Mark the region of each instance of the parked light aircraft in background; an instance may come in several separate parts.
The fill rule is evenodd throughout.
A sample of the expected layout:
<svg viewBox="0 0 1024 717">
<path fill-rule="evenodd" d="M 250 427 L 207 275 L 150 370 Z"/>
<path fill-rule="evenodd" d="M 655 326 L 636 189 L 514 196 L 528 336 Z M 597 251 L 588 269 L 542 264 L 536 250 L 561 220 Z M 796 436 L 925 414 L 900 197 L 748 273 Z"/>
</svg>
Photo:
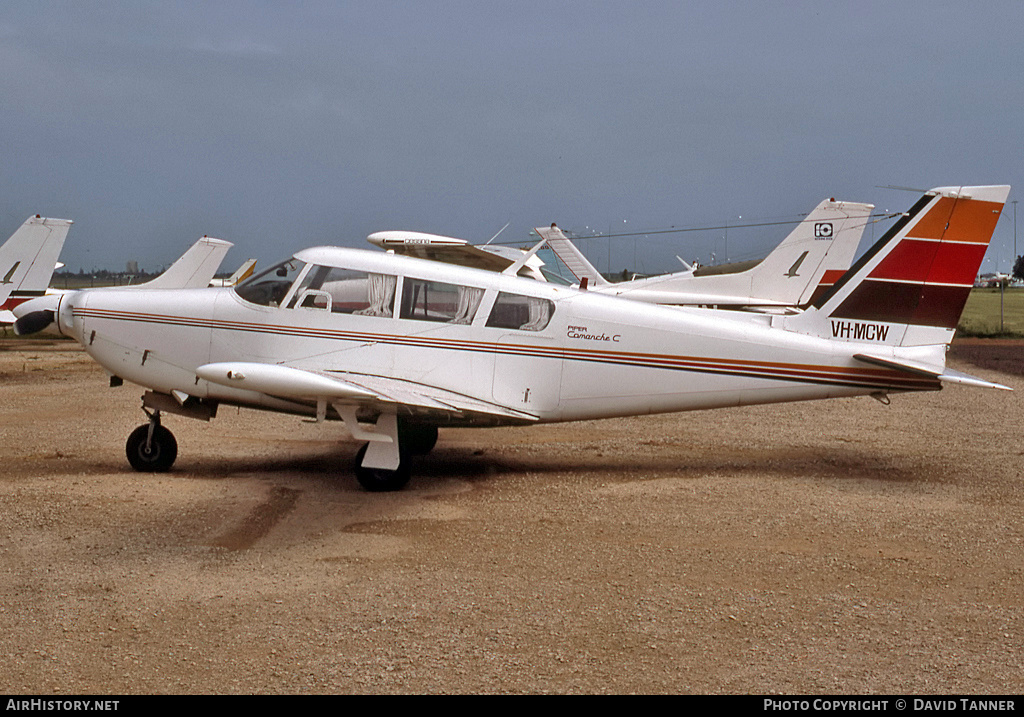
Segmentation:
<svg viewBox="0 0 1024 717">
<path fill-rule="evenodd" d="M 927 192 L 814 306 L 793 315 L 651 305 L 514 276 L 378 252 L 330 247 L 308 248 L 234 288 L 167 291 L 92 290 L 36 299 L 17 308 L 19 333 L 52 320 L 110 373 L 112 386 L 125 379 L 148 389 L 142 401 L 150 420 L 130 434 L 125 448 L 132 467 L 145 472 L 169 470 L 177 455 L 177 443 L 160 418 L 167 413 L 208 420 L 225 404 L 342 421 L 355 438 L 366 442 L 357 455 L 355 472 L 362 485 L 371 490 L 396 490 L 409 479 L 410 455 L 431 450 L 439 427 L 530 424 L 870 394 L 882 399 L 890 393 L 937 390 L 945 381 L 1000 389 L 1004 387 L 945 368 L 946 351 L 1010 189 L 1006 186 L 941 187 Z"/>
<path fill-rule="evenodd" d="M 771 309 L 807 306 L 822 294 L 850 267 L 866 226 L 871 220 L 873 205 L 825 199 L 764 259 L 743 270 L 725 273 L 720 267 L 689 268 L 685 271 L 615 283 L 608 282 L 556 225 L 536 230 L 580 282 L 587 281 L 591 290 L 644 302 L 675 305 L 711 305 L 723 308 Z"/>
<path fill-rule="evenodd" d="M 11 325 L 15 319 L 11 309 L 32 298 L 44 295 L 48 287 L 63 245 L 71 225 L 72 220 L 46 218 L 36 215 L 26 220 L 19 228 L 0 248 L 0 325 Z"/>
<path fill-rule="evenodd" d="M 257 261 L 256 259 L 248 259 L 240 265 L 230 277 L 223 279 L 212 278 L 209 283 L 209 286 L 220 287 L 228 287 L 233 286 L 248 278 L 253 274 Z"/>
<path fill-rule="evenodd" d="M 234 244 L 220 239 L 204 236 L 198 240 L 168 268 L 158 276 L 148 282 L 117 288 L 150 289 L 185 289 L 209 287 L 227 252 Z"/>
<path fill-rule="evenodd" d="M 534 229 L 574 277 L 576 283 L 595 291 L 651 303 L 761 310 L 781 310 L 807 305 L 823 293 L 850 267 L 865 228 L 871 220 L 873 205 L 825 199 L 764 259 L 736 266 L 690 268 L 686 271 L 615 283 L 607 281 L 557 226 Z M 367 239 L 371 243 L 396 253 L 497 271 L 502 271 L 522 257 L 522 250 L 502 246 L 472 245 L 464 240 L 416 232 L 386 231 L 373 233 Z M 534 256 L 519 271 L 520 276 L 571 284 L 546 268 L 541 260 Z"/>
<path fill-rule="evenodd" d="M 234 245 L 230 242 L 205 236 L 198 240 L 168 268 L 158 276 L 149 281 L 138 284 L 112 287 L 103 287 L 107 290 L 133 290 L 154 289 L 165 290 L 202 288 L 209 286 L 227 251 Z M 23 333 L 34 333 L 39 330 L 55 334 L 59 333 L 57 327 L 48 322 L 40 329 L 34 329 L 23 321 L 22 328 Z M 92 291 L 99 290 L 92 288 L 75 290 L 67 289 L 48 288 L 44 293 L 48 296 L 60 296 L 81 291 Z"/>
</svg>

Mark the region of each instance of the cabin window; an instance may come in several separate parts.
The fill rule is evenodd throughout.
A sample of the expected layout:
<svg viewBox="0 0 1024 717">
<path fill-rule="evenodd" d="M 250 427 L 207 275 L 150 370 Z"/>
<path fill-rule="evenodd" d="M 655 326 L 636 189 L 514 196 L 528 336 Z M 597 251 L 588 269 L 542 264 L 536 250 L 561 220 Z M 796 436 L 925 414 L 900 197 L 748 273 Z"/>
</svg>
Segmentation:
<svg viewBox="0 0 1024 717">
<path fill-rule="evenodd" d="M 384 317 L 393 316 L 397 276 L 355 271 L 347 269 L 321 266 L 314 266 L 305 276 L 296 290 L 289 304 L 289 308 L 299 307 L 325 310 L 336 313 Z"/>
<path fill-rule="evenodd" d="M 484 289 L 418 279 L 406 278 L 403 286 L 400 318 L 458 324 L 470 324 L 483 297 Z"/>
<path fill-rule="evenodd" d="M 274 266 L 261 273 L 250 278 L 235 288 L 235 292 L 244 300 L 259 305 L 276 307 L 284 299 L 296 277 L 301 273 L 306 263 L 295 259 L 291 259 Z"/>
<path fill-rule="evenodd" d="M 546 328 L 551 319 L 554 309 L 554 305 L 552 301 L 540 298 L 523 296 L 504 292 L 500 292 L 494 304 L 485 326 L 492 327 L 528 331 L 541 331 Z"/>
</svg>

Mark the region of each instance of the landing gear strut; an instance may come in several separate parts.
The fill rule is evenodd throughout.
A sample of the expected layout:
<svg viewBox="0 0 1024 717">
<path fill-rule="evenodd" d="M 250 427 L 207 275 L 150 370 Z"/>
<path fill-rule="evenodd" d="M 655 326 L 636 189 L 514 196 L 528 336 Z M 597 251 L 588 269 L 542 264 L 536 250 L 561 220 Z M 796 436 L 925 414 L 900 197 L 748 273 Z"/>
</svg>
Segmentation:
<svg viewBox="0 0 1024 717">
<path fill-rule="evenodd" d="M 354 471 L 357 479 L 361 486 L 368 491 L 377 492 L 397 491 L 404 487 L 410 479 L 410 463 L 408 455 L 404 450 L 400 452 L 400 459 L 397 468 L 393 470 L 364 466 L 363 461 L 370 444 L 366 443 L 358 450 L 354 462 Z"/>
<path fill-rule="evenodd" d="M 173 464 L 177 455 L 177 443 L 172 433 L 160 424 L 159 410 L 152 413 L 147 412 L 149 423 L 138 427 L 129 436 L 126 443 L 126 453 L 129 463 L 137 472 L 166 472 Z"/>
</svg>

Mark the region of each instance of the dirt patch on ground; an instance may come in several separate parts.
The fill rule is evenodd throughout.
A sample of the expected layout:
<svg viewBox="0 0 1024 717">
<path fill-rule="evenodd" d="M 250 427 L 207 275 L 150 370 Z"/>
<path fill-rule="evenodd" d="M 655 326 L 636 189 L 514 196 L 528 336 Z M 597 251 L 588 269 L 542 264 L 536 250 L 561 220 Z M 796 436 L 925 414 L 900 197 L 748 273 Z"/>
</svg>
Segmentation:
<svg viewBox="0 0 1024 717">
<path fill-rule="evenodd" d="M 1014 393 L 953 387 L 933 394 L 894 396 L 890 406 L 863 398 L 524 428 L 443 431 L 437 449 L 417 464 L 408 491 L 384 495 L 361 492 L 348 470 L 358 445 L 343 440 L 340 426 L 227 408 L 211 423 L 167 418 L 181 449 L 174 471 L 158 476 L 134 474 L 124 458 L 125 437 L 143 420 L 137 387 L 108 388 L 105 374 L 80 351 L 63 344 L 0 352 L 0 541 L 0 690 L 9 693 L 403 693 L 415 692 L 702 693 L 1020 693 L 1024 687 L 1024 489 L 1020 375 L 983 368 L 1003 348 L 956 346 L 953 367 L 1017 388 Z"/>
<path fill-rule="evenodd" d="M 952 345 L 950 355 L 954 359 L 964 361 L 983 368 L 1024 377 L 1024 340 L 1018 339 L 958 339 Z"/>
</svg>

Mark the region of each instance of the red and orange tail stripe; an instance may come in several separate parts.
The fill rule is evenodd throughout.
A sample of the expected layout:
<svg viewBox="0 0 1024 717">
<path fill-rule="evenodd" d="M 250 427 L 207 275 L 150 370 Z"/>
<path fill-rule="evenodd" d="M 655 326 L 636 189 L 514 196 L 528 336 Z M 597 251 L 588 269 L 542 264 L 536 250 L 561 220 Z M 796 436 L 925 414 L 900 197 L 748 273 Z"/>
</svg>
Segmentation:
<svg viewBox="0 0 1024 717">
<path fill-rule="evenodd" d="M 1003 208 L 1003 203 L 962 198 L 940 197 L 931 203 L 926 212 L 891 248 L 833 313 L 833 317 L 937 327 L 955 329 Z"/>
</svg>

